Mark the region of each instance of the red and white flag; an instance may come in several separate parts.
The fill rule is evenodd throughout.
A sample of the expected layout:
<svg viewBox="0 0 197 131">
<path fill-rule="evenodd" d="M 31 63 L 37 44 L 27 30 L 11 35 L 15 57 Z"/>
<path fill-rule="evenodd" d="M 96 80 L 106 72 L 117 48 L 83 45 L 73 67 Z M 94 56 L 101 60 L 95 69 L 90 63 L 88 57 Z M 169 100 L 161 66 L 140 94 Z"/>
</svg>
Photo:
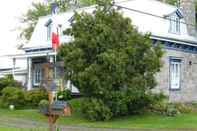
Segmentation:
<svg viewBox="0 0 197 131">
<path fill-rule="evenodd" d="M 59 36 L 59 27 L 57 23 L 56 14 L 58 10 L 58 4 L 55 2 L 54 1 L 51 5 L 52 9 L 52 21 L 53 19 L 52 32 L 51 36 L 52 44 L 52 48 L 56 50 L 58 47 L 60 43 Z"/>
<path fill-rule="evenodd" d="M 55 15 L 53 15 L 52 18 L 53 22 L 52 25 L 52 30 L 51 34 L 52 32 L 51 36 L 52 48 L 56 50 L 59 46 L 60 45 L 59 32 L 59 27 L 57 21 L 57 19 Z"/>
<path fill-rule="evenodd" d="M 52 34 L 52 47 L 53 49 L 57 49 L 60 43 L 59 38 L 58 27 L 56 32 L 53 31 Z"/>
</svg>

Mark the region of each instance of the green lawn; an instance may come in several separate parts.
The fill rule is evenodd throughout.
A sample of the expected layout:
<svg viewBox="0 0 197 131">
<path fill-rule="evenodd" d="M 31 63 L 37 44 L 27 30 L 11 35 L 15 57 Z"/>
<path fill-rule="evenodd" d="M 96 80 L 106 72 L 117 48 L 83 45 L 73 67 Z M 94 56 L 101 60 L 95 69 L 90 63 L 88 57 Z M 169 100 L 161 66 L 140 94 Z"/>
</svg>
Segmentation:
<svg viewBox="0 0 197 131">
<path fill-rule="evenodd" d="M 46 117 L 42 115 L 38 112 L 38 110 L 29 109 L 27 110 L 16 110 L 12 111 L 4 109 L 0 109 L 0 115 L 1 117 L 16 118 L 26 119 L 33 120 L 46 121 Z"/>
<path fill-rule="evenodd" d="M 0 130 L 3 131 L 22 131 L 23 129 L 10 128 L 2 127 L 0 127 Z"/>
<path fill-rule="evenodd" d="M 197 129 L 197 113 L 182 114 L 177 116 L 178 117 L 169 117 L 157 115 L 149 114 L 136 116 L 132 116 L 120 118 L 105 122 L 93 122 L 86 120 L 85 119 L 81 117 L 79 113 L 75 113 L 70 117 L 61 118 L 58 120 L 58 124 L 71 125 L 82 126 L 99 127 L 104 128 L 102 127 L 109 128 L 118 128 L 139 129 Z M 47 119 L 36 110 L 19 110 L 11 111 L 3 109 L 0 109 L 0 116 L 2 117 L 11 118 L 24 119 L 40 121 L 47 122 Z M 9 129 L 5 129 L 5 131 L 9 131 Z"/>
<path fill-rule="evenodd" d="M 40 128 L 36 129 L 28 129 L 20 128 L 6 127 L 0 127 L 0 131 L 48 131 L 44 129 L 38 129 Z"/>
</svg>

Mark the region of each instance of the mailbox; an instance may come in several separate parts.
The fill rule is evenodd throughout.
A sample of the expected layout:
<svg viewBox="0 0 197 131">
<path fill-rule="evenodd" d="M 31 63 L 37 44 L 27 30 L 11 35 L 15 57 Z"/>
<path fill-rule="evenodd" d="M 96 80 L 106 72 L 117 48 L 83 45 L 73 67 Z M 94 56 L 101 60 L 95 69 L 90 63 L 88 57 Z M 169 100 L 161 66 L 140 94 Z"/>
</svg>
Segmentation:
<svg viewBox="0 0 197 131">
<path fill-rule="evenodd" d="M 51 114 L 55 115 L 66 116 L 70 116 L 71 115 L 71 111 L 70 107 L 68 103 L 64 101 L 54 101 L 51 105 Z"/>
<path fill-rule="evenodd" d="M 71 114 L 71 109 L 68 103 L 64 101 L 54 101 L 50 106 L 46 106 L 41 108 L 40 111 L 42 113 L 46 115 L 47 116 L 53 115 L 54 116 L 70 116 Z"/>
</svg>

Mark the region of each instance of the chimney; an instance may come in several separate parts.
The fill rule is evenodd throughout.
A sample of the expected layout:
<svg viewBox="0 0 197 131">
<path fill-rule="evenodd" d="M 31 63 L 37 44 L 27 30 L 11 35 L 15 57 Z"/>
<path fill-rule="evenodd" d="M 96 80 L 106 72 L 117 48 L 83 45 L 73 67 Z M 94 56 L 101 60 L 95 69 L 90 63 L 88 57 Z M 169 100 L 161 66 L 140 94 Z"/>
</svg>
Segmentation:
<svg viewBox="0 0 197 131">
<path fill-rule="evenodd" d="M 196 19 L 195 4 L 195 0 L 179 0 L 180 8 L 183 14 L 185 21 L 187 24 L 187 26 L 188 34 L 192 36 L 196 36 L 196 25 L 195 27 L 196 23 Z"/>
</svg>

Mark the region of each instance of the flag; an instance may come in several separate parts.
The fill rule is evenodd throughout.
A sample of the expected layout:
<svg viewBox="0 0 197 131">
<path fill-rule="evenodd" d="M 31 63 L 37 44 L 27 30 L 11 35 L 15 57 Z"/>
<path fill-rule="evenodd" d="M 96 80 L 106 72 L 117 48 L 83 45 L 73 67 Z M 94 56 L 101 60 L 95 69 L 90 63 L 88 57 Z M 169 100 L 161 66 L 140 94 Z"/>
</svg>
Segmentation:
<svg viewBox="0 0 197 131">
<path fill-rule="evenodd" d="M 57 49 L 60 43 L 59 34 L 59 25 L 57 19 L 57 18 L 54 14 L 52 17 L 53 23 L 52 24 L 51 35 L 51 39 L 52 47 L 53 49 Z"/>
<path fill-rule="evenodd" d="M 52 32 L 52 47 L 53 49 L 57 49 L 60 43 L 59 38 L 58 29 L 57 32 Z"/>
<path fill-rule="evenodd" d="M 52 32 L 51 36 L 52 46 L 53 49 L 57 49 L 60 43 L 59 38 L 59 32 L 58 31 L 59 27 L 57 23 L 57 20 L 56 15 L 58 11 L 58 4 L 56 2 L 52 2 L 54 3 L 51 3 L 52 13 L 52 18 L 53 22 L 52 27 Z"/>
</svg>

